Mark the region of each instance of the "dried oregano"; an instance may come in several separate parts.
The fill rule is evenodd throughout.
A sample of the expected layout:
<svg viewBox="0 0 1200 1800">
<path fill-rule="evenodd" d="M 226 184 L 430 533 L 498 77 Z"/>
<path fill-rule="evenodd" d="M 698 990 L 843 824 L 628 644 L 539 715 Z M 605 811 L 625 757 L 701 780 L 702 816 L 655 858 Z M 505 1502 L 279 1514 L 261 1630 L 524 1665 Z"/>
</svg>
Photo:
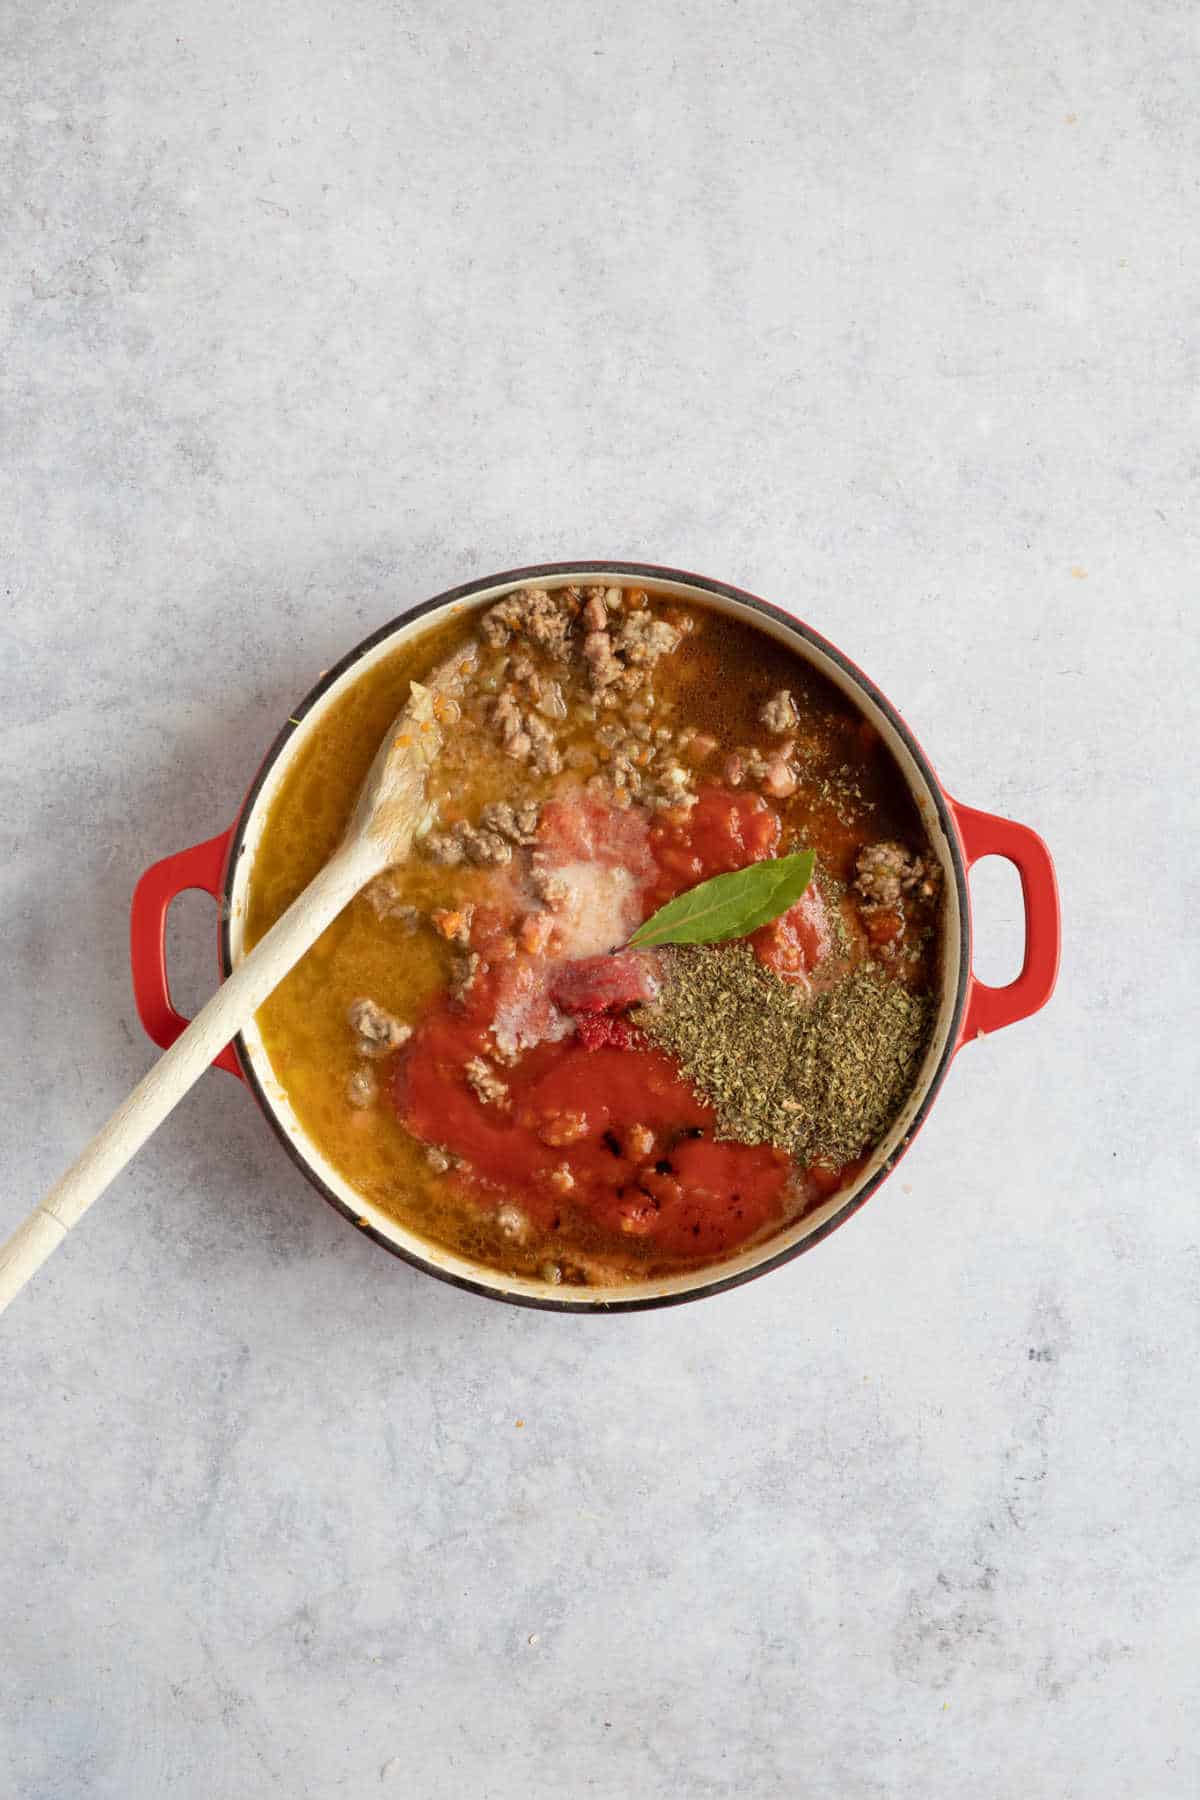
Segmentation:
<svg viewBox="0 0 1200 1800">
<path fill-rule="evenodd" d="M 912 1087 L 932 1021 L 932 998 L 915 994 L 872 962 L 861 965 L 828 991 L 810 998 L 762 966 L 746 944 L 723 947 L 681 946 L 663 953 L 666 973 L 661 1000 L 637 1013 L 637 1022 L 652 1040 L 671 1052 L 717 1113 L 721 1136 L 749 1143 L 772 1143 L 792 1152 L 802 1164 L 825 1158 L 840 1166 L 865 1152 L 883 1136 Z"/>
</svg>

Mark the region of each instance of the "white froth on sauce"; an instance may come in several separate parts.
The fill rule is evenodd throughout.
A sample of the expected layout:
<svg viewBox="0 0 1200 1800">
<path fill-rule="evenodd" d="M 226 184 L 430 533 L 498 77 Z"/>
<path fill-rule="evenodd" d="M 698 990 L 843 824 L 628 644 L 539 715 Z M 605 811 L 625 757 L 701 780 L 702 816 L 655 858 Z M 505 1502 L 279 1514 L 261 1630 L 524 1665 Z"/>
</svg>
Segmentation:
<svg viewBox="0 0 1200 1800">
<path fill-rule="evenodd" d="M 553 872 L 566 891 L 562 901 L 556 908 L 556 925 L 552 946 L 562 958 L 575 959 L 605 953 L 625 943 L 641 921 L 640 886 L 628 870 L 611 865 L 579 861 L 554 865 Z"/>
</svg>

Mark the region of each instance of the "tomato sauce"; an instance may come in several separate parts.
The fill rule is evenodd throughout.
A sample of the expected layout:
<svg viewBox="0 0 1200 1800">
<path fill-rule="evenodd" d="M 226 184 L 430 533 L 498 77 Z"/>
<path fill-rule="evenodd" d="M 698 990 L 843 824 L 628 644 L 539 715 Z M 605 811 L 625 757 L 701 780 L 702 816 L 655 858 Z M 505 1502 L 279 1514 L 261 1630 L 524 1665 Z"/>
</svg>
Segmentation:
<svg viewBox="0 0 1200 1800">
<path fill-rule="evenodd" d="M 680 892 L 714 876 L 733 871 L 776 854 L 781 832 L 780 816 L 763 796 L 710 786 L 700 788 L 695 805 L 652 828 L 649 841 L 657 873 L 650 891 L 647 913 L 653 911 Z"/>
<path fill-rule="evenodd" d="M 781 1215 L 790 1159 L 777 1149 L 714 1140 L 715 1118 L 663 1052 L 646 1046 L 622 1019 L 584 1012 L 581 1037 L 537 1045 L 507 1072 L 505 1105 L 481 1100 L 464 1077 L 464 1064 L 484 1053 L 505 971 L 494 970 L 476 983 L 464 1006 L 436 1000 L 396 1065 L 391 1097 L 404 1126 L 425 1142 L 435 1142 L 463 1161 L 458 1180 L 494 1207 L 511 1196 L 539 1231 L 557 1231 L 567 1222 L 617 1233 L 667 1257 L 723 1255 Z"/>
</svg>

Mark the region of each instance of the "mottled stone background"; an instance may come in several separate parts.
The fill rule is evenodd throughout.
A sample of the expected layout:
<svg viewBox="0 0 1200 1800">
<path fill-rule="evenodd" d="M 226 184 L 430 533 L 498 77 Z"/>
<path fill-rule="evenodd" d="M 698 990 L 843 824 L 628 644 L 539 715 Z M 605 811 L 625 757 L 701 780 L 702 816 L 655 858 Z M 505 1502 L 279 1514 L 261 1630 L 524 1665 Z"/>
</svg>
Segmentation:
<svg viewBox="0 0 1200 1800">
<path fill-rule="evenodd" d="M 675 562 L 741 583 L 798 610 L 863 664 L 909 716 L 952 792 L 1038 825 L 1058 855 L 1067 925 L 1061 991 L 1043 1016 L 966 1052 L 898 1178 L 834 1241 L 772 1278 L 701 1306 L 619 1319 L 563 1319 L 494 1306 L 417 1276 L 359 1239 L 305 1187 L 233 1081 L 209 1076 L 0 1325 L 0 1793 L 23 1800 L 596 1796 L 598 1800 L 1191 1800 L 1198 1768 L 1196 1020 L 1197 12 L 1186 4 L 728 0 L 728 4 L 317 0 L 8 0 L 0 16 L 0 575 L 0 998 L 6 1230 L 149 1064 L 128 991 L 126 905 L 143 866 L 224 826 L 277 722 L 325 664 L 408 601 L 520 561 L 591 553 Z M 1020 953 L 1015 879 L 992 864 L 979 875 L 982 969 L 1002 976 Z M 185 998 L 212 981 L 212 912 L 192 896 L 170 934 Z"/>
</svg>

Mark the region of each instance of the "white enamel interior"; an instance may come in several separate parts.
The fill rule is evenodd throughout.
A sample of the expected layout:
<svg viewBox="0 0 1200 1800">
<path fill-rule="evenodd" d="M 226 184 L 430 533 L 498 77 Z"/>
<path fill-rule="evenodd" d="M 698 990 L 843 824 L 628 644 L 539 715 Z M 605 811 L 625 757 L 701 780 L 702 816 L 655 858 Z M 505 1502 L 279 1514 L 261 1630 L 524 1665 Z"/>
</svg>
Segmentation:
<svg viewBox="0 0 1200 1800">
<path fill-rule="evenodd" d="M 750 1271 L 816 1233 L 875 1175 L 906 1137 L 947 1046 L 958 982 L 961 935 L 958 895 L 950 850 L 932 793 L 904 741 L 867 693 L 828 656 L 783 624 L 749 606 L 681 580 L 652 579 L 653 591 L 672 594 L 738 618 L 792 648 L 848 696 L 879 730 L 908 781 L 944 873 L 944 950 L 938 1020 L 917 1082 L 905 1108 L 856 1181 L 789 1228 L 719 1264 L 663 1279 L 604 1288 L 548 1288 L 541 1282 L 503 1275 L 428 1241 L 360 1195 L 304 1131 L 271 1064 L 255 1022 L 243 1033 L 247 1053 L 274 1115 L 320 1181 L 384 1238 L 450 1276 L 482 1285 L 501 1295 L 591 1307 L 599 1304 L 680 1297 Z M 343 674 L 320 698 L 281 751 L 253 803 L 230 893 L 230 940 L 234 964 L 242 958 L 246 902 L 256 854 L 271 806 L 293 760 L 321 728 L 323 718 L 344 692 L 380 661 L 444 621 L 450 612 L 475 610 L 521 585 L 508 580 L 399 626 Z M 553 586 L 619 579 L 606 571 L 581 568 L 554 575 Z"/>
</svg>

